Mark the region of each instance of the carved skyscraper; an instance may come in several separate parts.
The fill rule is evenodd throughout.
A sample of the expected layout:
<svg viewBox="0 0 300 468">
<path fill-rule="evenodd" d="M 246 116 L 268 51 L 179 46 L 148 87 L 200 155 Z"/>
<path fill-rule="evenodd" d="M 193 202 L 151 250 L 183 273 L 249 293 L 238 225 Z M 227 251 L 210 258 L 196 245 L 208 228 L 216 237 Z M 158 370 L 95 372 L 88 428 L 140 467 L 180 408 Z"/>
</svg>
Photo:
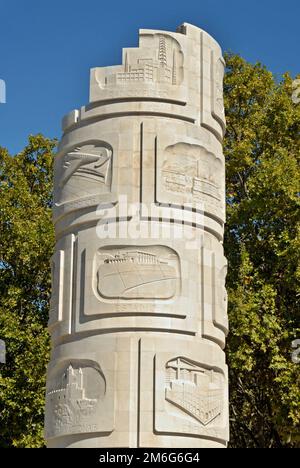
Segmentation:
<svg viewBox="0 0 300 468">
<path fill-rule="evenodd" d="M 68 114 L 63 120 L 63 135 L 55 161 L 55 190 L 54 219 L 57 244 L 52 260 L 53 286 L 49 326 L 52 340 L 52 353 L 48 371 L 45 434 L 50 447 L 224 447 L 228 439 L 228 387 L 224 348 L 227 329 L 226 264 L 222 243 L 225 218 L 225 173 L 222 143 L 225 127 L 223 92 L 224 63 L 219 45 L 203 30 L 185 23 L 175 32 L 140 30 L 139 48 L 123 49 L 123 65 L 91 69 L 90 104 Z"/>
</svg>

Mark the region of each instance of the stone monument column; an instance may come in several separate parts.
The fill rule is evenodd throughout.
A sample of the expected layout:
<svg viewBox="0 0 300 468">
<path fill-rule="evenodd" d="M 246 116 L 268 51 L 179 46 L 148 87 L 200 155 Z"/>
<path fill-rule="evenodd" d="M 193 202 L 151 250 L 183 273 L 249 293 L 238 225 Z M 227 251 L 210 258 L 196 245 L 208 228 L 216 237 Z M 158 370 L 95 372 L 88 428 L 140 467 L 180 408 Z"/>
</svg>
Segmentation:
<svg viewBox="0 0 300 468">
<path fill-rule="evenodd" d="M 225 218 L 225 176 L 222 143 L 225 127 L 222 87 L 224 64 L 220 47 L 204 30 L 185 23 L 176 31 L 139 30 L 139 47 L 123 49 L 122 65 L 91 69 L 90 103 L 63 118 L 63 135 L 55 161 L 55 186 L 54 215 L 56 246 L 52 260 L 53 284 L 49 325 L 52 343 L 51 361 L 48 367 L 45 435 L 49 447 L 225 447 L 228 439 L 228 385 L 224 351 L 227 330 L 226 265 L 222 243 Z"/>
</svg>

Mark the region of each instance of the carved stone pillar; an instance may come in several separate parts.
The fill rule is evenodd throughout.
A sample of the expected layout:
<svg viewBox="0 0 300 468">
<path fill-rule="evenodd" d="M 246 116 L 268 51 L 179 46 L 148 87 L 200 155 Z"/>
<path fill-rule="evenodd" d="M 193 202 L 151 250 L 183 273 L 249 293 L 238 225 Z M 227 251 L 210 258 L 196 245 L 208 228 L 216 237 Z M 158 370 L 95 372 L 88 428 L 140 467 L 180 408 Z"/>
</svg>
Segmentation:
<svg viewBox="0 0 300 468">
<path fill-rule="evenodd" d="M 55 192 L 54 219 L 57 244 L 52 260 L 53 288 L 49 326 L 52 340 L 52 353 L 48 371 L 45 432 L 49 447 L 225 447 L 228 439 L 228 387 L 224 348 L 227 325 L 225 280 L 226 266 L 222 243 L 225 218 L 225 180 L 222 141 L 225 128 L 222 87 L 224 63 L 219 45 L 204 31 L 189 24 L 182 24 L 176 33 L 156 30 L 139 30 L 139 48 L 123 49 L 122 65 L 91 69 L 90 104 L 68 114 L 63 120 L 63 135 L 55 161 Z"/>
</svg>

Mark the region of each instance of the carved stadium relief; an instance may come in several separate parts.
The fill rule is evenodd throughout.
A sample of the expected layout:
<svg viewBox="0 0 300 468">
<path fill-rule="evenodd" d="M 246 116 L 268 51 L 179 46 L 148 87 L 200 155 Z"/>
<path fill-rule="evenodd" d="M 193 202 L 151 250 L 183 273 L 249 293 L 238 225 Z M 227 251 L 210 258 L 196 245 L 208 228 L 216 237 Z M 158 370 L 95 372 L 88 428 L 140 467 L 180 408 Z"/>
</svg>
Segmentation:
<svg viewBox="0 0 300 468">
<path fill-rule="evenodd" d="M 154 246 L 144 247 L 129 247 L 131 246 L 112 249 L 99 249 L 98 253 L 97 286 L 97 290 L 100 296 L 110 299 L 158 299 L 165 300 L 170 299 L 176 295 L 179 279 L 178 255 L 167 247 L 155 248 Z"/>
</svg>

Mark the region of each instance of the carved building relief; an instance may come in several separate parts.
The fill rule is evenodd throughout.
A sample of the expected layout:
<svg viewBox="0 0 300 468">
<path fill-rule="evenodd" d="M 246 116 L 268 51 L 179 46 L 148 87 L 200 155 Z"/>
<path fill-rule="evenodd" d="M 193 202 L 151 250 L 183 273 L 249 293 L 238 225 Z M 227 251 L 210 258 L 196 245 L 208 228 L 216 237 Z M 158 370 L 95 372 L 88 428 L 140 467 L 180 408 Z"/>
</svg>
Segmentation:
<svg viewBox="0 0 300 468">
<path fill-rule="evenodd" d="M 95 363 L 94 367 L 77 362 L 71 362 L 64 368 L 58 372 L 46 394 L 47 399 L 46 410 L 46 431 L 48 437 L 56 437 L 60 435 L 80 433 L 95 431 L 100 430 L 99 417 L 101 417 L 101 403 L 104 399 L 106 394 L 106 381 L 100 366 Z"/>
<path fill-rule="evenodd" d="M 173 37 L 163 34 L 148 34 L 143 36 L 143 46 L 137 49 L 124 49 L 123 60 L 123 66 L 119 67 L 118 71 L 107 74 L 104 79 L 98 77 L 98 83 L 101 88 L 129 85 L 131 84 L 135 85 L 156 83 L 174 85 L 179 85 L 183 79 L 183 54 L 179 43 Z"/>
<path fill-rule="evenodd" d="M 191 203 L 198 206 L 201 211 L 205 211 L 220 215 L 224 210 L 224 203 L 222 191 L 222 177 L 224 173 L 223 164 L 220 158 L 219 158 L 202 146 L 191 144 L 181 142 L 167 147 L 158 157 L 157 177 L 159 182 L 157 195 L 158 201 L 164 203 L 171 202 L 177 204 Z"/>
<path fill-rule="evenodd" d="M 208 195 L 220 201 L 220 187 L 218 183 L 218 170 L 219 160 L 212 155 L 201 148 L 200 151 L 193 147 L 194 151 L 189 151 L 191 147 L 185 148 L 185 144 L 179 144 L 175 149 L 171 147 L 167 148 L 166 153 L 166 158 L 163 164 L 162 176 L 164 185 L 167 191 L 173 192 L 180 192 L 191 195 L 195 199 L 200 199 L 202 194 Z M 180 149 L 182 149 L 182 154 L 179 153 Z M 197 153 L 193 155 L 190 153 Z"/>
</svg>

